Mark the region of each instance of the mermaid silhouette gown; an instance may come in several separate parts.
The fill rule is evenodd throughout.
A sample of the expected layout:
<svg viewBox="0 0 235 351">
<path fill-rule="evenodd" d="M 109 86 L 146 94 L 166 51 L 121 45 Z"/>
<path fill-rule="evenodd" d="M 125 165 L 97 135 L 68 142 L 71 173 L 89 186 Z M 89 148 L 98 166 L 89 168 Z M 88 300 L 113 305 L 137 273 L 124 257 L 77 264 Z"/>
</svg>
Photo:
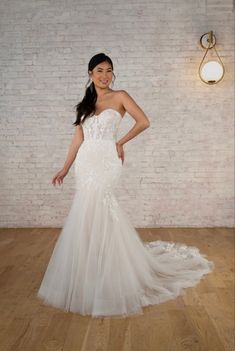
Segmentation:
<svg viewBox="0 0 235 351">
<path fill-rule="evenodd" d="M 118 128 L 122 117 L 118 111 L 109 108 L 97 115 L 87 118 L 83 124 L 84 140 L 80 147 L 75 160 L 75 179 L 76 189 L 71 208 L 56 243 L 36 297 L 43 300 L 43 304 L 53 306 L 63 310 L 96 317 L 114 316 L 119 318 L 135 314 L 143 314 L 143 306 L 158 304 L 185 294 L 184 288 L 195 286 L 203 276 L 213 270 L 214 264 L 195 247 L 179 243 L 158 240 L 150 242 L 143 242 L 129 220 L 126 213 L 120 206 L 115 196 L 115 188 L 122 172 L 122 160 L 118 157 L 115 143 Z"/>
</svg>

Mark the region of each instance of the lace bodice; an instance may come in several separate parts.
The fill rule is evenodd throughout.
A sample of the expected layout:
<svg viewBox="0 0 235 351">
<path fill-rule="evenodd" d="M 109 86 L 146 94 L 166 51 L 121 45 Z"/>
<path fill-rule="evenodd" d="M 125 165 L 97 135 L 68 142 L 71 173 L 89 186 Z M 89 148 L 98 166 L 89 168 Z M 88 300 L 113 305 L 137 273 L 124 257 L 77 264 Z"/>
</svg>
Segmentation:
<svg viewBox="0 0 235 351">
<path fill-rule="evenodd" d="M 102 140 L 116 140 L 118 128 L 122 118 L 121 114 L 117 111 L 113 109 L 109 108 L 102 111 L 99 115 L 95 115 L 91 117 L 86 118 L 82 126 L 83 128 L 84 137 L 84 141 L 87 140 L 91 140 L 95 139 Z"/>
</svg>

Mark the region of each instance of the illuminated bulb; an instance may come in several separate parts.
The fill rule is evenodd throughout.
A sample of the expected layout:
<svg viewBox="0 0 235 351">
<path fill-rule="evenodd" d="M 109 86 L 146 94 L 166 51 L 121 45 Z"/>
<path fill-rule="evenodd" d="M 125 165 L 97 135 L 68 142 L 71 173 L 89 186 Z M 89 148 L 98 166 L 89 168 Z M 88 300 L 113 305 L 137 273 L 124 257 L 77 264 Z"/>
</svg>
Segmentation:
<svg viewBox="0 0 235 351">
<path fill-rule="evenodd" d="M 200 74 L 202 79 L 206 82 L 210 84 L 213 84 L 217 82 L 222 78 L 224 71 L 222 66 L 219 62 L 215 61 L 210 61 L 205 64 L 202 66 Z"/>
</svg>

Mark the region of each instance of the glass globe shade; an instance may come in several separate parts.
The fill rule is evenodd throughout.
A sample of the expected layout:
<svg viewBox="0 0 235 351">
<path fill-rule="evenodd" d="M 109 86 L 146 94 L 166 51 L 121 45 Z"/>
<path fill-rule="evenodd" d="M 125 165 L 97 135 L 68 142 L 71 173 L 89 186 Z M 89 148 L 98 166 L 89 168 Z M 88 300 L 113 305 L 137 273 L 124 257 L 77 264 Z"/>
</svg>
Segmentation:
<svg viewBox="0 0 235 351">
<path fill-rule="evenodd" d="M 203 66 L 201 69 L 200 75 L 202 79 L 203 80 L 207 82 L 212 84 L 215 83 L 221 79 L 223 75 L 223 68 L 221 64 L 219 62 L 215 61 L 210 61 L 203 65 Z"/>
</svg>

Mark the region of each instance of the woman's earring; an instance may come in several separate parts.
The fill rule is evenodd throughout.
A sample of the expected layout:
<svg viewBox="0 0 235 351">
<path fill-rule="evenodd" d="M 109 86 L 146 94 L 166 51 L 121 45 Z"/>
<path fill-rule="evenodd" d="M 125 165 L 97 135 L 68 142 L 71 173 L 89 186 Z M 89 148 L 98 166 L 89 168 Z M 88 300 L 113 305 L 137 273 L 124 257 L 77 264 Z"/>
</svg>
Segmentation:
<svg viewBox="0 0 235 351">
<path fill-rule="evenodd" d="M 93 83 L 92 85 L 93 81 L 90 77 L 90 79 L 91 83 L 90 83 L 89 87 L 91 91 L 92 93 L 93 91 Z"/>
<path fill-rule="evenodd" d="M 93 89 L 93 85 L 92 84 L 93 80 L 89 77 L 89 79 L 85 86 L 87 89 L 89 87 L 92 93 Z"/>
<path fill-rule="evenodd" d="M 89 86 L 91 81 L 89 77 L 88 81 L 85 86 L 87 88 Z"/>
</svg>

